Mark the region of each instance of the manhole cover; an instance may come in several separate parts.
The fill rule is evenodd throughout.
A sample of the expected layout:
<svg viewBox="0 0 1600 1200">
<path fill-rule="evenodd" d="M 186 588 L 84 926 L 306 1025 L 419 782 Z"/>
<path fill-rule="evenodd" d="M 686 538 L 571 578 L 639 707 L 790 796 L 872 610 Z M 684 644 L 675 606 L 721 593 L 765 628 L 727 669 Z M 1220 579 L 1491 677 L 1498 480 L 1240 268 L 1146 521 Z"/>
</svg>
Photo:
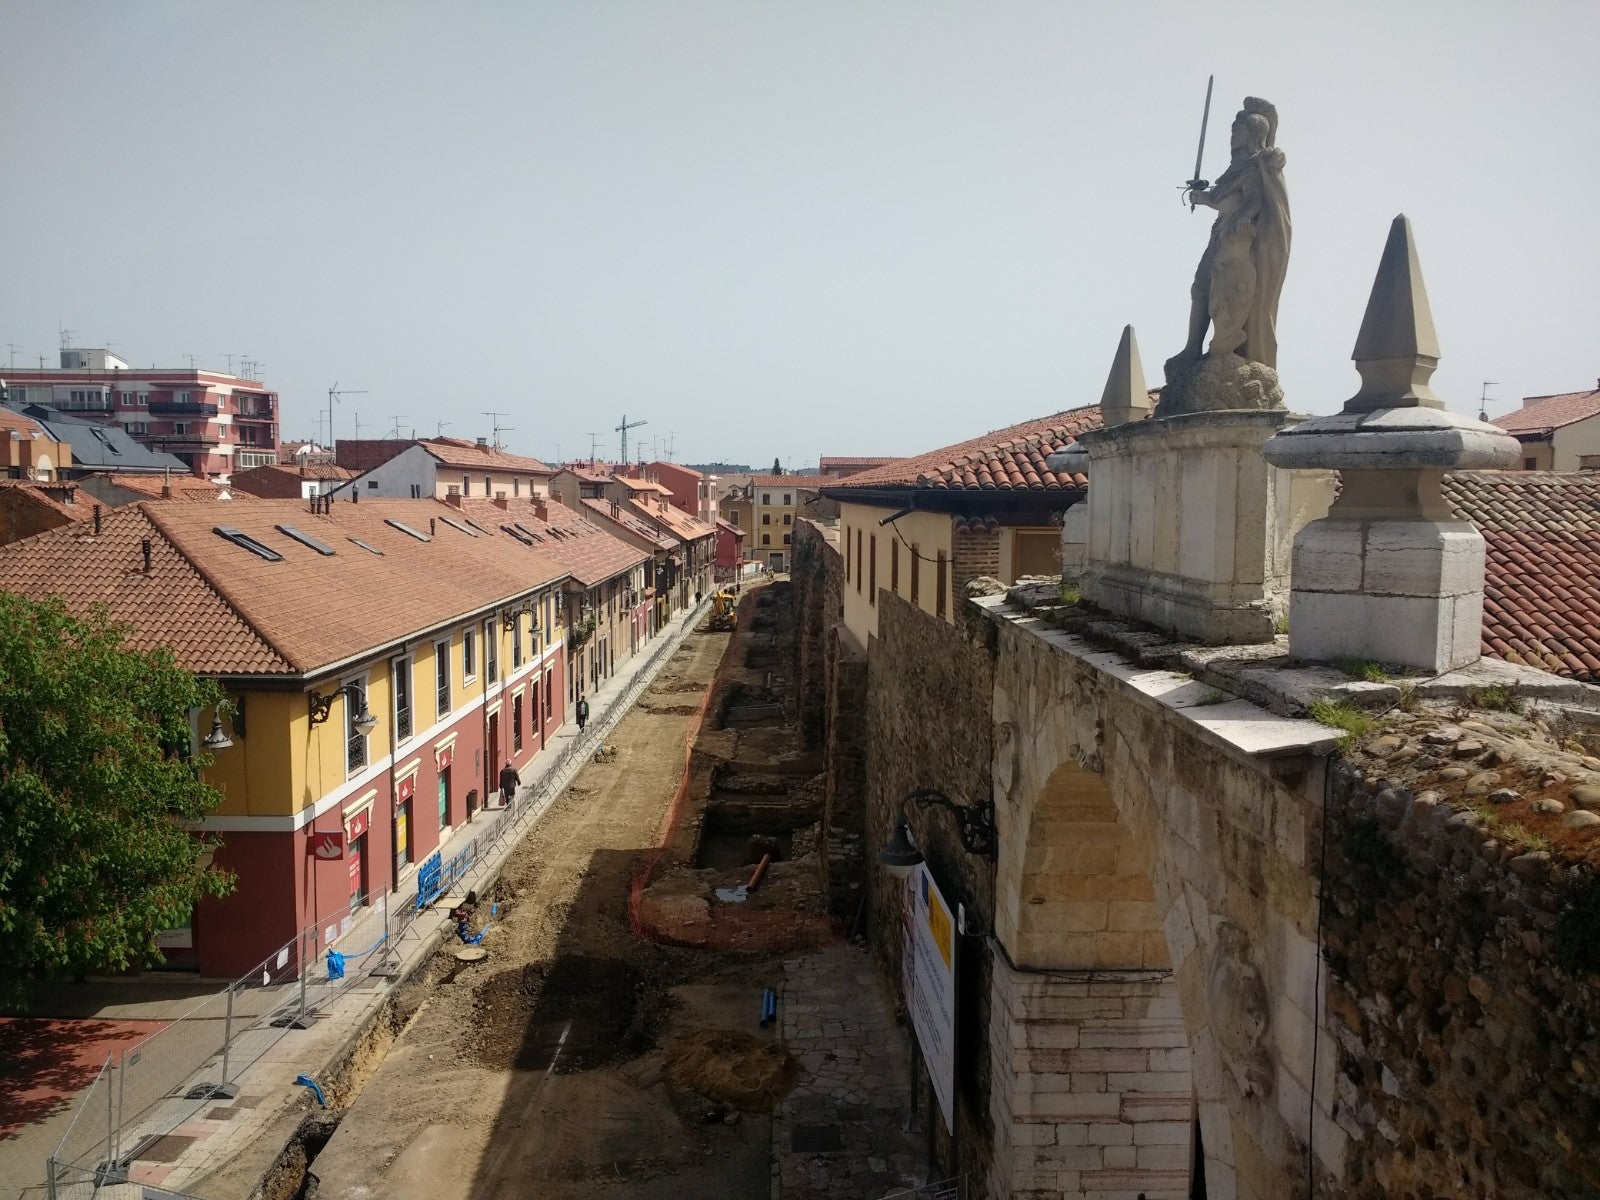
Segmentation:
<svg viewBox="0 0 1600 1200">
<path fill-rule="evenodd" d="M 489 951 L 481 946 L 464 946 L 455 951 L 456 960 L 466 963 L 480 962 L 488 958 Z"/>
<path fill-rule="evenodd" d="M 814 1154 L 840 1152 L 844 1149 L 841 1132 L 837 1124 L 796 1126 L 791 1132 L 791 1146 L 794 1153 L 803 1154 Z"/>
<path fill-rule="evenodd" d="M 151 1139 L 136 1148 L 129 1160 L 160 1162 L 175 1162 L 196 1139 L 192 1136 L 174 1135 L 170 1134 Z"/>
</svg>

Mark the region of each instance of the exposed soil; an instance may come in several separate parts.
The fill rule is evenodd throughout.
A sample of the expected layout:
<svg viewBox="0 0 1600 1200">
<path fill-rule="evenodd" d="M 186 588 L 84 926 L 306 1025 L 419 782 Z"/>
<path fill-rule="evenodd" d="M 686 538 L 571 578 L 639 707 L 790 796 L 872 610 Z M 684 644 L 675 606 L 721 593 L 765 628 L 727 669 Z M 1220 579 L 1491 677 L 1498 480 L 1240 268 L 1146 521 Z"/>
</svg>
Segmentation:
<svg viewBox="0 0 1600 1200">
<path fill-rule="evenodd" d="M 651 862 L 684 777 L 686 747 L 730 639 L 726 634 L 696 633 L 607 741 L 618 750 L 612 761 L 591 763 L 512 855 L 484 902 L 500 906 L 485 942 L 488 961 L 464 967 L 443 947 L 418 986 L 425 999 L 347 1110 L 331 1139 L 312 1165 L 313 1196 L 450 1200 L 456 1197 L 642 1198 L 678 1200 L 687 1195 L 755 1196 L 769 1191 L 770 1105 L 793 1085 L 798 1068 L 757 1021 L 761 989 L 781 982 L 781 960 L 764 952 L 735 956 L 661 944 L 635 935 L 630 918 L 630 889 Z M 751 1114 L 730 1121 L 729 1108 Z"/>
</svg>

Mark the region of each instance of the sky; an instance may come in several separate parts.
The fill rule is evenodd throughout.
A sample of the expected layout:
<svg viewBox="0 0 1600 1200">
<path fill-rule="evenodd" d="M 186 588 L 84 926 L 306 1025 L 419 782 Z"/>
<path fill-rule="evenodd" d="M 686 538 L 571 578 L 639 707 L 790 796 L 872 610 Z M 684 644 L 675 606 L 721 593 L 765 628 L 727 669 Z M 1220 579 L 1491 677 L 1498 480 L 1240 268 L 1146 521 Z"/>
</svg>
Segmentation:
<svg viewBox="0 0 1600 1200">
<path fill-rule="evenodd" d="M 1593 87 L 1600 4 L 1581 2 L 1106 3 L 912 0 L 488 3 L 8 0 L 0 9 L 0 162 L 0 365 L 54 365 L 62 327 L 141 366 L 254 360 L 282 400 L 284 438 L 324 436 L 329 387 L 349 389 L 334 411 L 336 436 L 488 436 L 497 420 L 507 449 L 550 459 L 614 455 L 624 416 L 651 457 L 806 467 L 825 455 L 910 455 L 1098 399 L 1124 323 L 1133 323 L 1150 385 L 1184 341 L 1190 286 L 1211 217 L 1180 202 L 1193 163 L 1207 75 L 1217 76 L 1204 178 L 1226 166 L 1228 124 L 1246 94 L 1275 103 L 1295 229 L 1279 316 L 1280 372 L 1291 410 L 1330 413 L 1358 388 L 1349 357 L 1391 218 L 1410 216 L 1443 353 L 1433 387 L 1453 409 L 1475 413 L 1486 379 L 1491 417 L 1532 395 L 1591 388 L 1600 376 L 1600 118 Z"/>
</svg>

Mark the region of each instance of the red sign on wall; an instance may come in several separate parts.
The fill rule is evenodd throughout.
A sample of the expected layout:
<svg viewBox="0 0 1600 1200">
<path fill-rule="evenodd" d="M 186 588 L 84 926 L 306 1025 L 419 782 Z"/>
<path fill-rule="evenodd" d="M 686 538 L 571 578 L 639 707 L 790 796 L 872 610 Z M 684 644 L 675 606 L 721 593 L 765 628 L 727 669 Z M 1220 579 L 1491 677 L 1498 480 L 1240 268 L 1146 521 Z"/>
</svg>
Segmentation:
<svg viewBox="0 0 1600 1200">
<path fill-rule="evenodd" d="M 411 799 L 415 790 L 416 777 L 413 773 L 398 782 L 398 801 L 402 804 Z"/>
<path fill-rule="evenodd" d="M 369 826 L 371 809 L 367 808 L 351 817 L 347 823 L 347 831 L 349 840 L 353 842 L 367 833 Z"/>
<path fill-rule="evenodd" d="M 311 831 L 308 837 L 308 855 L 323 860 L 339 860 L 344 858 L 345 842 L 345 833 L 341 831 Z"/>
<path fill-rule="evenodd" d="M 441 771 L 449 768 L 452 762 L 452 758 L 453 746 L 449 746 L 436 750 L 437 768 Z"/>
</svg>

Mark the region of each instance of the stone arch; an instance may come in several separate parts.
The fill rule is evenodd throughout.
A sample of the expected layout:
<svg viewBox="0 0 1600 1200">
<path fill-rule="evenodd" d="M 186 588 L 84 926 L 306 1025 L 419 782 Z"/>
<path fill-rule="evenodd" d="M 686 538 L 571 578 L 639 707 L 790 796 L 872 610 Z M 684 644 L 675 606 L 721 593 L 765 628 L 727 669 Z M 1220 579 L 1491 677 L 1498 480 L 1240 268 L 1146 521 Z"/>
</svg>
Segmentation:
<svg viewBox="0 0 1600 1200">
<path fill-rule="evenodd" d="M 1013 869 L 999 874 L 995 930 L 1015 966 L 1027 970 L 1159 970 L 1171 968 L 1153 882 L 1154 850 L 1150 837 L 1137 837 L 1123 820 L 1104 777 L 1070 760 L 1058 765 L 1020 814 L 1013 852 L 1020 860 Z"/>
</svg>

